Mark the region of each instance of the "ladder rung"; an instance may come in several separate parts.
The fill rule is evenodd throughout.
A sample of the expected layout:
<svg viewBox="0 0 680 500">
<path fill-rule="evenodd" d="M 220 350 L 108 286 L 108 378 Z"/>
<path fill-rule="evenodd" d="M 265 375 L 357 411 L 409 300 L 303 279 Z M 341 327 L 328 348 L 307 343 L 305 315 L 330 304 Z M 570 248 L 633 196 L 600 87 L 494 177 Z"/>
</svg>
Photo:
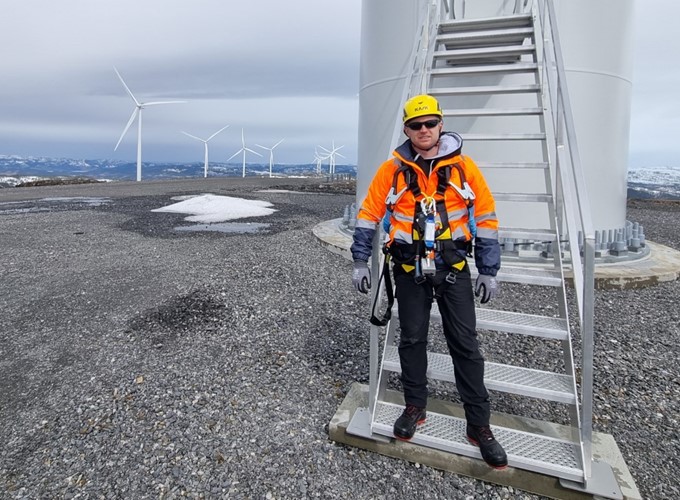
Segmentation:
<svg viewBox="0 0 680 500">
<path fill-rule="evenodd" d="M 562 277 L 560 272 L 553 269 L 549 269 L 537 267 L 519 267 L 502 265 L 501 269 L 498 272 L 497 277 L 500 282 L 505 282 L 526 284 L 544 286 L 562 286 Z M 470 266 L 473 278 L 478 274 L 474 266 Z"/>
<path fill-rule="evenodd" d="M 512 193 L 494 192 L 494 197 L 496 201 L 503 201 L 526 202 L 534 202 L 549 203 L 553 201 L 552 195 L 547 193 Z"/>
<path fill-rule="evenodd" d="M 547 229 L 512 228 L 502 227 L 498 230 L 499 238 L 525 240 L 532 240 L 544 242 L 551 242 L 555 240 L 556 236 L 555 230 Z"/>
<path fill-rule="evenodd" d="M 526 335 L 559 340 L 566 340 L 568 337 L 568 331 L 566 319 L 559 318 L 496 310 L 485 308 L 476 308 L 477 323 L 477 327 L 481 329 Z"/>
<path fill-rule="evenodd" d="M 533 20 L 531 15 L 520 14 L 516 15 L 488 18 L 466 19 L 458 20 L 442 21 L 439 26 L 440 32 L 446 32 L 469 31 L 490 29 L 531 26 L 533 25 Z"/>
<path fill-rule="evenodd" d="M 474 141 L 495 140 L 499 141 L 532 140 L 545 140 L 546 136 L 543 132 L 536 134 L 461 134 L 462 138 L 469 141 Z"/>
<path fill-rule="evenodd" d="M 477 162 L 477 166 L 481 168 L 489 169 L 493 168 L 510 169 L 545 169 L 549 168 L 549 164 L 546 162 L 529 163 L 517 162 Z"/>
<path fill-rule="evenodd" d="M 461 66 L 446 68 L 435 68 L 430 71 L 430 76 L 434 77 L 443 76 L 468 76 L 490 74 L 505 74 L 518 73 L 537 72 L 538 68 L 537 63 L 527 62 L 521 63 L 513 63 L 483 66 L 476 65 L 468 66 Z"/>
<path fill-rule="evenodd" d="M 454 60 L 474 58 L 490 58 L 500 56 L 519 56 L 532 53 L 536 50 L 534 45 L 514 45 L 516 46 L 496 47 L 489 47 L 466 49 L 462 49 L 435 51 L 433 55 L 435 60 L 440 59 Z"/>
<path fill-rule="evenodd" d="M 503 446 L 508 456 L 508 462 L 510 466 L 579 482 L 583 482 L 583 472 L 581 463 L 579 445 L 569 441 L 493 425 L 492 430 L 496 438 Z M 465 419 L 428 411 L 426 420 L 417 430 L 410 443 L 424 446 L 471 457 L 481 459 L 478 447 L 471 445 L 466 438 L 466 423 Z M 393 424 L 405 408 L 401 405 L 378 401 L 371 427 L 372 432 L 393 438 Z"/>
<path fill-rule="evenodd" d="M 433 88 L 429 90 L 429 94 L 443 96 L 468 95 L 501 94 L 528 93 L 539 92 L 541 87 L 537 84 L 532 84 L 530 85 L 496 86 L 483 86 L 463 87 L 441 88 Z"/>
<path fill-rule="evenodd" d="M 559 340 L 566 340 L 568 336 L 568 327 L 565 319 L 559 318 L 483 308 L 476 307 L 476 318 L 477 328 L 508 333 L 512 333 Z M 442 321 L 437 305 L 433 304 L 430 317 Z M 393 313 L 398 317 L 398 307 L 393 307 Z"/>
<path fill-rule="evenodd" d="M 468 46 L 484 44 L 485 45 L 496 45 L 503 43 L 507 45 L 520 43 L 525 39 L 533 36 L 534 31 L 532 27 L 523 27 L 519 28 L 505 28 L 485 30 L 465 31 L 466 32 L 459 31 L 444 33 L 437 36 L 437 42 L 445 44 L 449 48 L 453 45 L 469 44 Z"/>
<path fill-rule="evenodd" d="M 539 115 L 543 114 L 543 108 L 470 108 L 468 109 L 443 110 L 444 117 L 486 116 L 514 116 L 535 115 Z"/>
<path fill-rule="evenodd" d="M 488 389 L 530 397 L 569 404 L 575 404 L 576 398 L 573 392 L 574 385 L 571 377 L 563 374 L 490 362 L 485 362 L 485 385 Z M 455 377 L 453 364 L 449 354 L 428 352 L 427 356 L 428 362 L 427 378 L 451 382 L 455 382 Z M 383 368 L 401 374 L 401 368 L 397 346 L 386 346 Z"/>
</svg>

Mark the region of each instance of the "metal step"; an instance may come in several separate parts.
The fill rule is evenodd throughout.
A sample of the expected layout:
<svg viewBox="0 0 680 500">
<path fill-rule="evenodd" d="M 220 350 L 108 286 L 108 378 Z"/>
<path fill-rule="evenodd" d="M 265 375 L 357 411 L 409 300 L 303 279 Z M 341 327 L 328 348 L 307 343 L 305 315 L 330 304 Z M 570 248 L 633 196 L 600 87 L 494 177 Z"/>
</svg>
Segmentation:
<svg viewBox="0 0 680 500">
<path fill-rule="evenodd" d="M 553 242 L 557 236 L 554 230 L 548 229 L 511 228 L 502 227 L 499 230 L 499 238 L 526 240 L 530 240 L 544 242 Z"/>
<path fill-rule="evenodd" d="M 537 63 L 529 62 L 522 62 L 520 63 L 513 63 L 482 66 L 477 65 L 465 66 L 459 66 L 447 68 L 433 68 L 430 72 L 430 76 L 435 77 L 464 76 L 475 76 L 491 74 L 505 74 L 538 72 L 538 67 Z"/>
<path fill-rule="evenodd" d="M 445 117 L 486 116 L 520 116 L 539 115 L 543 114 L 543 108 L 537 107 L 535 108 L 468 108 L 451 110 L 451 109 L 442 110 Z"/>
<path fill-rule="evenodd" d="M 458 46 L 476 47 L 483 46 L 494 46 L 516 44 L 521 43 L 527 38 L 533 38 L 534 31 L 532 27 L 524 27 L 520 28 L 507 28 L 488 30 L 481 30 L 469 32 L 461 32 L 445 33 L 438 35 L 436 41 L 445 45 L 447 49 L 452 49 Z"/>
<path fill-rule="evenodd" d="M 561 318 L 543 316 L 477 307 L 476 312 L 477 328 L 486 330 L 512 333 L 559 340 L 566 340 L 569 336 L 567 321 Z M 430 318 L 441 321 L 441 316 L 436 303 L 433 303 Z M 393 315 L 398 317 L 399 313 L 397 305 L 393 309 Z"/>
<path fill-rule="evenodd" d="M 476 163 L 479 168 L 490 169 L 496 168 L 507 169 L 545 169 L 549 168 L 549 164 L 546 162 L 529 163 L 519 162 L 478 162 Z"/>
<path fill-rule="evenodd" d="M 443 88 L 432 88 L 428 91 L 430 95 L 439 96 L 476 95 L 501 94 L 532 93 L 537 93 L 541 90 L 539 84 L 532 84 L 528 85 L 494 86 L 453 87 Z"/>
<path fill-rule="evenodd" d="M 553 196 L 548 193 L 512 193 L 494 192 L 494 199 L 497 201 L 531 202 L 549 203 L 553 201 Z"/>
<path fill-rule="evenodd" d="M 488 389 L 567 404 L 576 404 L 576 397 L 573 392 L 574 385 L 570 376 L 551 372 L 489 362 L 485 362 L 485 385 Z M 450 382 L 455 382 L 454 368 L 450 355 L 440 353 L 428 352 L 428 366 L 427 377 L 434 380 L 440 380 Z M 401 368 L 397 346 L 387 346 L 383 362 L 383 369 L 401 373 Z"/>
<path fill-rule="evenodd" d="M 506 134 L 461 134 L 461 136 L 464 140 L 473 141 L 482 141 L 486 140 L 501 141 L 532 140 L 545 140 L 547 134 L 543 133 L 536 133 L 534 134 L 530 133 L 526 134 L 517 133 L 519 134 L 508 133 Z"/>
<path fill-rule="evenodd" d="M 583 482 L 583 471 L 581 463 L 579 445 L 568 441 L 492 425 L 493 434 L 506 450 L 509 466 L 579 482 Z M 466 423 L 464 419 L 427 411 L 427 421 L 418 428 L 410 443 L 446 451 L 474 458 L 482 459 L 478 447 L 471 445 L 466 438 Z M 400 405 L 379 401 L 376 406 L 374 418 L 371 427 L 372 432 L 393 438 L 393 424 L 405 408 Z"/>
<path fill-rule="evenodd" d="M 506 57 L 510 56 L 514 57 L 535 53 L 535 45 L 530 45 L 521 45 L 498 47 L 462 49 L 435 51 L 433 55 L 435 61 L 440 59 L 444 59 L 455 62 L 466 59 L 476 59 L 483 60 L 492 59 L 496 57 Z"/>
<path fill-rule="evenodd" d="M 477 328 L 487 330 L 519 334 L 559 340 L 566 340 L 569 335 L 567 321 L 561 318 L 543 316 L 482 308 L 476 308 L 477 324 Z"/>
<path fill-rule="evenodd" d="M 521 27 L 533 26 L 533 19 L 531 15 L 521 14 L 519 15 L 512 15 L 499 17 L 455 20 L 443 21 L 439 24 L 440 33 L 449 33 L 463 31 L 488 30 L 491 29 Z"/>
<path fill-rule="evenodd" d="M 535 267 L 531 268 L 527 267 L 519 267 L 503 265 L 498 272 L 497 277 L 500 282 L 505 282 L 545 286 L 551 286 L 558 287 L 562 285 L 562 277 L 560 272 L 553 269 Z M 478 273 L 475 266 L 470 266 L 472 276 L 476 277 Z"/>
</svg>

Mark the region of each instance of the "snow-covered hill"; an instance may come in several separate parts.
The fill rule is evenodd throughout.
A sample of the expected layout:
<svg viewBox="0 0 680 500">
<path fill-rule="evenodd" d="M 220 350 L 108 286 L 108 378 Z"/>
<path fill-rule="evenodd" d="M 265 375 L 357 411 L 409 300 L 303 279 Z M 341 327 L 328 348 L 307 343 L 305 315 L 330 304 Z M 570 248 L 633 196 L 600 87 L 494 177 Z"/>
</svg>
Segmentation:
<svg viewBox="0 0 680 500">
<path fill-rule="evenodd" d="M 136 163 L 117 160 L 89 160 L 37 157 L 0 156 L 0 187 L 13 187 L 18 184 L 43 178 L 64 177 L 84 177 L 102 180 L 134 180 L 136 176 Z M 628 198 L 636 198 L 680 199 L 680 167 L 664 166 L 630 168 L 628 172 Z M 194 163 L 156 163 L 148 162 L 143 164 L 143 179 L 203 177 L 203 164 L 198 162 Z M 316 164 L 278 164 L 273 166 L 273 172 L 277 175 L 297 176 L 302 175 L 314 175 L 316 171 Z M 242 165 L 238 163 L 211 163 L 208 176 L 242 176 Z M 268 175 L 268 164 L 247 164 L 247 176 Z M 336 165 L 336 173 L 356 175 L 356 165 Z"/>
</svg>

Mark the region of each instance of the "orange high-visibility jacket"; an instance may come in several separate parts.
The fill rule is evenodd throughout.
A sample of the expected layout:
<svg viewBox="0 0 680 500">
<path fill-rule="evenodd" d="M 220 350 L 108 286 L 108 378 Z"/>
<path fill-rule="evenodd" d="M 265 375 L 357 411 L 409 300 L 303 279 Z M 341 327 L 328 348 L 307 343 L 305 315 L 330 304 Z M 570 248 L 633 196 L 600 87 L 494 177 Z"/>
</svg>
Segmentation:
<svg viewBox="0 0 680 500">
<path fill-rule="evenodd" d="M 436 158 L 426 160 L 432 164 L 429 176 L 416 163 L 409 139 L 394 151 L 394 157 L 380 166 L 371 183 L 357 216 L 357 221 L 352 248 L 352 255 L 355 260 L 368 260 L 371 254 L 373 237 L 390 204 L 389 237 L 388 246 L 413 244 L 415 219 L 421 199 L 432 196 L 440 207 L 445 207 L 448 227 L 443 227 L 441 213 L 436 214 L 435 223 L 438 228 L 437 239 L 448 239 L 458 242 L 467 242 L 472 238 L 468 216 L 468 203 L 453 186 L 448 185 L 443 195 L 437 193 L 439 182 L 438 171 L 449 165 L 458 164 L 463 171 L 466 182 L 474 194 L 474 222 L 476 226 L 475 251 L 475 263 L 480 273 L 495 276 L 500 266 L 500 248 L 498 242 L 498 221 L 495 211 L 495 201 L 480 170 L 471 159 L 461 154 L 462 140 L 457 133 L 444 132 L 440 138 L 439 152 Z M 416 196 L 406 183 L 404 175 L 394 175 L 401 165 L 409 165 L 417 180 L 421 193 Z M 449 181 L 465 192 L 466 186 L 462 185 L 458 169 L 451 167 Z M 466 251 L 461 249 L 462 257 Z"/>
</svg>

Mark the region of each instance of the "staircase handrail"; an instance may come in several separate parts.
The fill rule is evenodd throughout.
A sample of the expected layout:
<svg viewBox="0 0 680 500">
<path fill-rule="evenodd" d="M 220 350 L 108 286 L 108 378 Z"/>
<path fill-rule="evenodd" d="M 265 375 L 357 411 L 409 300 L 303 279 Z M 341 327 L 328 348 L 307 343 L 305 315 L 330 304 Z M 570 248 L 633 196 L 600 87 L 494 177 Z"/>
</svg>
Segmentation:
<svg viewBox="0 0 680 500">
<path fill-rule="evenodd" d="M 579 152 L 557 24 L 553 0 L 534 0 L 529 7 L 540 21 L 543 49 L 542 63 L 544 86 L 548 93 L 553 119 L 555 165 L 557 181 L 556 195 L 561 198 L 563 211 L 571 258 L 571 267 L 577 302 L 582 341 L 581 412 L 581 441 L 583 453 L 584 479 L 586 483 L 591 476 L 592 448 L 593 352 L 595 240 L 589 200 Z"/>
</svg>

